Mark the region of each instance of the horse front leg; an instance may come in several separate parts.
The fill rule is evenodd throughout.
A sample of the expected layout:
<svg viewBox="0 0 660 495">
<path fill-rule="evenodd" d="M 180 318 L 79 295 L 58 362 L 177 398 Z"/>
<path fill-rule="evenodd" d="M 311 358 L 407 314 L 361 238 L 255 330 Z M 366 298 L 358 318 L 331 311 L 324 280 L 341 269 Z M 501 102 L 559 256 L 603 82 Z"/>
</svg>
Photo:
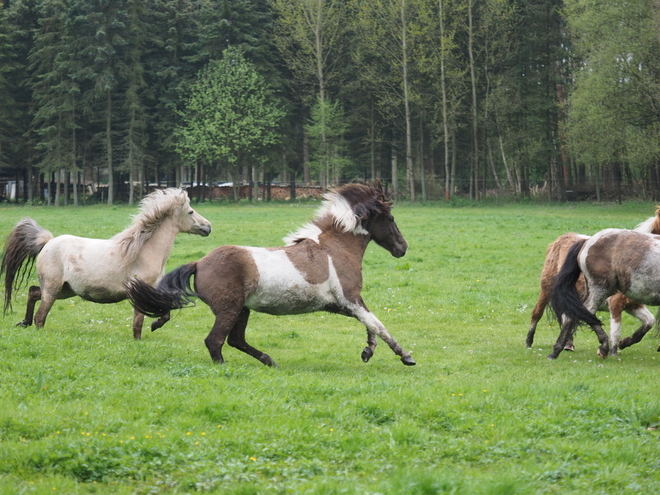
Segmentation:
<svg viewBox="0 0 660 495">
<path fill-rule="evenodd" d="M 403 364 L 409 366 L 415 365 L 416 363 L 408 352 L 407 353 L 389 333 L 386 328 L 374 314 L 369 311 L 363 302 L 351 313 L 355 318 L 366 326 L 368 335 L 368 346 L 363 350 L 362 357 L 363 361 L 367 362 L 373 353 L 375 346 L 375 337 L 372 335 L 378 335 L 392 350 L 396 355 L 400 356 Z M 364 359 L 368 355 L 367 360 Z"/>
<path fill-rule="evenodd" d="M 361 357 L 364 363 L 367 363 L 373 355 L 377 344 L 376 334 L 367 327 L 367 347 L 365 347 L 361 355 Z"/>
<path fill-rule="evenodd" d="M 28 298 L 25 317 L 22 321 L 17 323 L 16 326 L 28 327 L 33 324 L 34 309 L 37 301 L 41 300 L 41 290 L 39 286 L 30 286 L 28 293 Z"/>
<path fill-rule="evenodd" d="M 144 319 L 144 314 L 134 309 L 133 328 L 133 335 L 135 340 L 141 340 L 141 336 L 143 323 Z"/>
</svg>

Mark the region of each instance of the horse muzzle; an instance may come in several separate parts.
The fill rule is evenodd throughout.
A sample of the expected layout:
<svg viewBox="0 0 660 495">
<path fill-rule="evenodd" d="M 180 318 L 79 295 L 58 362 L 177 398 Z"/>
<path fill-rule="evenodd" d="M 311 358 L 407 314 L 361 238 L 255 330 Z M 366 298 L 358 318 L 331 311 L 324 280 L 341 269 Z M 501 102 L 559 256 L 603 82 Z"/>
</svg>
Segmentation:
<svg viewBox="0 0 660 495">
<path fill-rule="evenodd" d="M 205 226 L 206 225 L 202 226 L 198 226 L 191 231 L 191 233 L 199 235 L 203 237 L 206 237 L 210 235 L 212 229 L 211 225 Z"/>
<path fill-rule="evenodd" d="M 395 245 L 391 251 L 392 256 L 396 258 L 399 258 L 404 256 L 407 252 L 408 248 L 408 243 L 403 243 L 405 244 L 399 244 Z"/>
</svg>

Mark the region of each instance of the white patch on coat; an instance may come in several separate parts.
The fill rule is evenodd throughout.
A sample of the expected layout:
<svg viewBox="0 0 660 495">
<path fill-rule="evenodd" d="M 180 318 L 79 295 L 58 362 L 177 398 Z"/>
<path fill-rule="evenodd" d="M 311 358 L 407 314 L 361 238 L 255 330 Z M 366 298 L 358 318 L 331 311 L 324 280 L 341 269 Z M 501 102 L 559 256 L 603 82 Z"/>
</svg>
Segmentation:
<svg viewBox="0 0 660 495">
<path fill-rule="evenodd" d="M 328 258 L 329 278 L 320 284 L 311 284 L 305 280 L 304 275 L 297 270 L 284 251 L 280 250 L 270 250 L 265 248 L 245 247 L 252 257 L 259 271 L 259 281 L 257 289 L 246 298 L 245 306 L 253 310 L 275 315 L 298 314 L 318 311 L 333 305 L 345 305 L 346 301 L 335 269 L 332 260 Z"/>
<path fill-rule="evenodd" d="M 318 244 L 320 244 L 319 237 L 322 231 L 318 226 L 312 223 L 308 223 L 295 232 L 290 234 L 283 238 L 283 241 L 287 247 L 288 246 L 295 244 L 300 241 L 306 239 L 312 240 Z"/>
</svg>

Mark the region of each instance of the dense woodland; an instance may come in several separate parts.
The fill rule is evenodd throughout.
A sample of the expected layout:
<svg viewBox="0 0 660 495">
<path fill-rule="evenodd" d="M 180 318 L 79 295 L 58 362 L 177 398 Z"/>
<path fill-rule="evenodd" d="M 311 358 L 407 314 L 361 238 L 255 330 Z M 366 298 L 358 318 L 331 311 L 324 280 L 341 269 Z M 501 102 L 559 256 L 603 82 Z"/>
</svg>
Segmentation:
<svg viewBox="0 0 660 495">
<path fill-rule="evenodd" d="M 540 197 L 558 200 L 587 198 L 617 200 L 633 197 L 660 199 L 660 0 L 263 0 L 5 0 L 0 11 L 0 178 L 17 184 L 16 201 L 76 204 L 95 191 L 97 200 L 134 202 L 151 185 L 270 183 L 313 184 L 322 188 L 354 180 L 382 179 L 400 200 L 431 200 L 464 197 L 478 200 L 491 196 Z"/>
</svg>

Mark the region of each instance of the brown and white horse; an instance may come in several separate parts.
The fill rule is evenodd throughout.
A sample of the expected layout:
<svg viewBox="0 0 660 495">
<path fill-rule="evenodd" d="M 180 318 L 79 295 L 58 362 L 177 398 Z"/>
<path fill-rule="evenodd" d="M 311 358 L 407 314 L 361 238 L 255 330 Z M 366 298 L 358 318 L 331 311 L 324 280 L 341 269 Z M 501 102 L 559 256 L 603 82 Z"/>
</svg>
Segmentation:
<svg viewBox="0 0 660 495">
<path fill-rule="evenodd" d="M 77 295 L 86 300 L 98 303 L 114 303 L 126 299 L 125 284 L 130 277 L 139 277 L 147 283 L 155 284 L 164 273 L 164 268 L 174 243 L 175 237 L 179 232 L 208 236 L 211 230 L 211 223 L 192 209 L 186 191 L 176 188 L 153 191 L 142 200 L 139 211 L 130 227 L 108 240 L 92 239 L 66 235 L 55 237 L 28 217 L 19 222 L 8 236 L 0 268 L 0 276 L 5 275 L 4 313 L 11 309 L 12 292 L 19 289 L 31 273 L 35 261 L 40 284 L 29 288 L 26 316 L 18 325 L 29 326 L 34 322 L 38 328 L 43 327 L 49 311 L 56 300 L 69 298 Z M 133 324 L 134 338 L 140 339 L 144 315 L 135 310 Z M 170 317 L 164 314 L 157 324 L 161 327 Z M 40 300 L 41 304 L 34 316 L 35 303 Z"/>
<path fill-rule="evenodd" d="M 369 311 L 360 294 L 362 287 L 362 260 L 368 243 L 372 240 L 398 258 L 406 253 L 408 245 L 398 228 L 391 213 L 391 204 L 385 197 L 381 186 L 377 181 L 374 185 L 348 184 L 326 194 L 314 220 L 284 239 L 287 246 L 272 248 L 221 246 L 199 260 L 184 265 L 167 274 L 155 288 L 138 278 L 131 279 L 127 284 L 128 297 L 139 312 L 158 318 L 173 309 L 183 307 L 194 297 L 198 297 L 210 307 L 215 316 L 215 322 L 205 342 L 213 362 L 224 363 L 222 348 L 225 342 L 270 366 L 277 366 L 271 357 L 249 345 L 245 339 L 245 332 L 251 310 L 274 315 L 286 315 L 325 311 L 353 317 L 366 326 L 368 346 L 361 352 L 364 363 L 371 358 L 377 344 L 376 336 L 382 338 L 405 365 L 415 365 L 415 361 L 395 340 L 376 316 Z M 194 274 L 194 290 L 190 284 Z"/>
<path fill-rule="evenodd" d="M 648 305 L 660 306 L 660 236 L 628 230 L 616 229 L 607 229 L 597 233 L 593 237 L 576 242 L 568 252 L 565 263 L 556 278 L 551 300 L 553 310 L 562 324 L 561 332 L 552 352 L 547 358 L 555 359 L 579 323 L 584 322 L 591 326 L 598 337 L 600 344 L 598 351 L 600 357 L 607 357 L 609 350 L 608 340 L 602 329 L 601 321 L 594 314 L 608 297 L 619 291 L 632 299 Z M 639 342 L 649 330 L 643 326 L 632 335 L 622 340 L 618 346 L 622 349 Z M 587 299 L 583 302 L 575 286 L 576 281 L 582 273 L 589 288 Z"/>
<path fill-rule="evenodd" d="M 589 239 L 589 236 L 573 233 L 568 233 L 559 237 L 548 246 L 541 276 L 539 297 L 532 312 L 530 324 L 526 340 L 526 347 L 531 348 L 533 344 L 536 327 L 550 301 L 553 285 L 570 248 L 576 241 Z M 610 354 L 616 356 L 621 333 L 621 316 L 624 311 L 634 316 L 640 320 L 642 325 L 640 329 L 646 333 L 655 323 L 655 319 L 652 313 L 642 304 L 631 299 L 620 293 L 616 293 L 608 299 L 606 304 L 598 310 L 610 312 Z M 636 231 L 656 234 L 660 234 L 660 207 L 654 216 L 639 224 L 635 229 Z M 587 296 L 587 289 L 583 275 L 577 279 L 577 289 L 583 301 Z M 572 335 L 567 342 L 565 350 L 574 350 Z"/>
</svg>

